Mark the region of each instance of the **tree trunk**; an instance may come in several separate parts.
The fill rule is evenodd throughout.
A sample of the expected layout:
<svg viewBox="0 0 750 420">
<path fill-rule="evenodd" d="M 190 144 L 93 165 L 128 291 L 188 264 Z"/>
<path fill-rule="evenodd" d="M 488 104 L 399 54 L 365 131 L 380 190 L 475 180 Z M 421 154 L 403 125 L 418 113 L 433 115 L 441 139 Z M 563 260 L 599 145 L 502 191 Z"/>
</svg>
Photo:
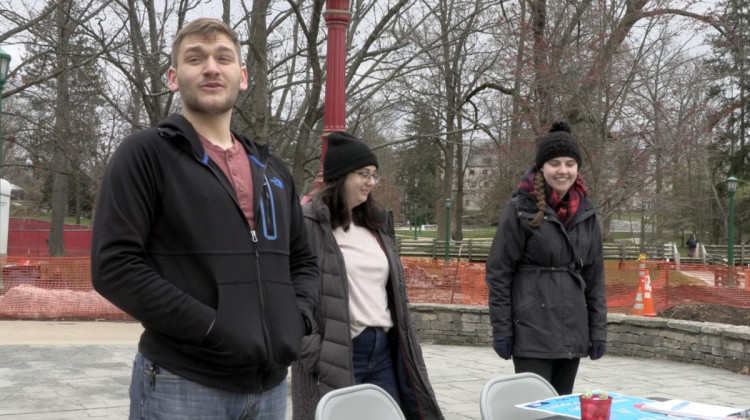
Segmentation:
<svg viewBox="0 0 750 420">
<path fill-rule="evenodd" d="M 148 49 L 142 32 L 143 28 L 143 23 L 139 19 L 140 14 L 135 0 L 128 0 L 127 4 L 128 12 L 128 21 L 130 36 L 128 37 L 132 51 L 132 58 L 133 62 L 132 71 L 134 76 L 132 80 L 135 88 L 141 98 L 144 107 L 149 118 L 149 122 L 151 126 L 155 126 L 163 117 L 159 109 L 154 107 L 155 98 L 150 95 L 147 88 L 149 68 L 147 62 L 149 59 Z M 151 28 L 153 19 L 149 19 L 148 27 Z M 153 14 L 153 7 L 151 7 L 148 12 Z M 159 81 L 163 75 L 159 73 Z"/>
<path fill-rule="evenodd" d="M 52 212 L 50 234 L 48 241 L 50 257 L 65 256 L 63 238 L 64 220 L 67 215 L 68 205 L 68 161 L 64 147 L 69 140 L 69 122 L 68 113 L 71 106 L 69 102 L 69 89 L 68 72 L 62 71 L 68 67 L 69 59 L 70 39 L 74 23 L 68 19 L 71 2 L 61 0 L 60 5 L 56 11 L 57 30 L 59 35 L 56 50 L 56 67 L 60 71 L 56 79 L 56 102 L 55 106 L 54 145 L 52 163 Z"/>
<path fill-rule="evenodd" d="M 160 33 L 159 18 L 155 9 L 155 1 L 144 1 L 147 12 L 149 31 L 149 43 L 148 50 L 144 51 L 144 65 L 150 81 L 149 92 L 147 96 L 149 102 L 149 106 L 154 110 L 154 114 L 158 116 L 158 121 L 160 121 L 168 115 L 169 111 L 162 106 L 164 96 L 153 93 L 160 92 L 164 87 L 164 74 L 166 69 L 161 66 L 160 60 L 161 54 L 160 38 L 156 34 Z"/>
<path fill-rule="evenodd" d="M 520 17 L 522 21 L 520 31 L 518 48 L 516 58 L 516 66 L 514 72 L 513 99 L 512 104 L 512 111 L 510 121 L 510 130 L 508 138 L 508 150 L 515 150 L 520 138 L 521 128 L 521 87 L 523 75 L 524 48 L 526 44 L 527 26 L 525 23 L 526 17 L 526 2 L 522 0 L 521 4 Z M 500 148 L 501 153 L 508 153 Z M 510 176 L 510 171 L 505 175 Z"/>
<path fill-rule="evenodd" d="M 251 110 L 252 118 L 250 124 L 251 131 L 256 140 L 262 143 L 267 142 L 268 103 L 268 74 L 267 51 L 267 23 L 266 18 L 269 4 L 268 0 L 254 0 L 253 2 L 251 28 L 250 26 L 251 55 L 248 59 L 248 71 L 252 73 L 249 78 L 252 82 L 250 98 L 251 98 Z"/>
<path fill-rule="evenodd" d="M 82 196 L 82 183 L 81 181 L 82 173 L 80 169 L 77 169 L 75 176 L 75 213 L 76 225 L 81 225 L 82 202 L 81 204 Z"/>
<path fill-rule="evenodd" d="M 463 240 L 463 231 L 464 193 L 464 168 L 463 145 L 463 136 L 459 134 L 457 137 L 456 152 L 456 189 L 455 202 L 452 207 L 454 216 L 454 223 L 452 223 L 452 239 L 459 241 Z M 458 115 L 457 127 L 458 131 L 462 132 L 463 126 L 461 117 Z"/>
<path fill-rule="evenodd" d="M 448 135 L 445 147 L 445 152 L 444 156 L 445 162 L 442 183 L 442 192 L 440 195 L 440 201 L 442 201 L 443 213 L 442 223 L 438 222 L 438 239 L 445 239 L 445 232 L 446 224 L 451 216 L 451 213 L 445 214 L 445 200 L 452 198 L 453 177 L 454 165 L 453 167 L 454 156 L 453 135 Z M 452 205 L 450 210 L 453 210 L 454 205 Z M 453 130 L 452 126 L 449 130 Z"/>
<path fill-rule="evenodd" d="M 457 77 L 455 63 L 451 49 L 449 13 L 449 6 L 444 2 L 440 5 L 442 14 L 440 18 L 442 39 L 442 55 L 444 62 L 442 66 L 442 81 L 445 92 L 444 104 L 446 137 L 444 149 L 444 167 L 442 183 L 442 190 L 439 201 L 443 204 L 437 208 L 442 210 L 443 217 L 438 219 L 438 238 L 447 240 L 445 232 L 446 224 L 452 215 L 445 213 L 445 200 L 452 197 L 454 165 L 454 149 L 456 142 L 456 131 L 455 124 L 457 112 L 456 106 L 457 102 Z"/>
<path fill-rule="evenodd" d="M 306 104 L 303 122 L 299 126 L 294 153 L 292 172 L 295 183 L 301 189 L 304 184 L 305 176 L 305 164 L 308 147 L 314 125 L 323 117 L 323 107 L 318 107 L 323 89 L 323 74 L 317 49 L 317 41 L 320 28 L 322 9 L 324 4 L 323 0 L 316 0 L 313 5 L 311 20 L 308 31 L 305 35 L 307 39 L 308 60 L 312 82 L 310 86 L 309 95 L 305 98 Z"/>
<path fill-rule="evenodd" d="M 445 224 L 445 204 L 444 187 L 441 178 L 441 170 L 440 165 L 435 165 L 434 181 L 435 191 L 434 195 L 435 199 L 435 204 L 437 231 L 437 239 L 444 240 L 445 238 L 444 228 Z"/>
<path fill-rule="evenodd" d="M 55 257 L 64 256 L 65 252 L 63 240 L 64 222 L 68 208 L 68 196 L 69 186 L 66 165 L 67 160 L 64 151 L 59 147 L 55 147 L 55 154 L 52 163 L 53 168 L 52 199 L 52 211 L 50 235 L 48 241 L 50 256 Z"/>
<path fill-rule="evenodd" d="M 600 226 L 602 231 L 603 241 L 606 242 L 610 241 L 611 234 L 610 230 L 611 228 L 612 214 L 610 213 L 600 219 L 601 221 L 601 226 Z"/>
<path fill-rule="evenodd" d="M 230 17 L 231 19 L 231 0 L 222 0 L 222 21 L 226 24 L 231 26 Z"/>
<path fill-rule="evenodd" d="M 537 127 L 548 127 L 552 119 L 551 90 L 550 86 L 551 82 L 551 71 L 547 57 L 549 49 L 545 37 L 546 17 L 547 11 L 546 4 L 546 0 L 534 0 L 532 4 L 533 57 L 534 69 L 534 85 L 533 90 L 537 108 Z"/>
</svg>

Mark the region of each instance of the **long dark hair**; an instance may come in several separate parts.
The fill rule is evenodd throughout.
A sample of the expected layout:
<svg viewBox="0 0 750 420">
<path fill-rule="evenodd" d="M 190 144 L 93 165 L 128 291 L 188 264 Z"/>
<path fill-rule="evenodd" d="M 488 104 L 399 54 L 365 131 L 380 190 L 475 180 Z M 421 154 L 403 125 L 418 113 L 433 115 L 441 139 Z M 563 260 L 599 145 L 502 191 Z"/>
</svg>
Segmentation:
<svg viewBox="0 0 750 420">
<path fill-rule="evenodd" d="M 359 226 L 365 227 L 371 230 L 376 230 L 382 226 L 382 222 L 376 220 L 374 214 L 374 210 L 377 206 L 369 193 L 365 202 L 352 209 L 351 216 L 344 196 L 344 187 L 346 176 L 344 176 L 324 184 L 318 195 L 321 202 L 327 206 L 330 212 L 331 222 L 331 228 L 335 229 L 339 227 L 343 227 L 344 231 L 348 231 L 353 218 L 354 223 Z"/>
</svg>

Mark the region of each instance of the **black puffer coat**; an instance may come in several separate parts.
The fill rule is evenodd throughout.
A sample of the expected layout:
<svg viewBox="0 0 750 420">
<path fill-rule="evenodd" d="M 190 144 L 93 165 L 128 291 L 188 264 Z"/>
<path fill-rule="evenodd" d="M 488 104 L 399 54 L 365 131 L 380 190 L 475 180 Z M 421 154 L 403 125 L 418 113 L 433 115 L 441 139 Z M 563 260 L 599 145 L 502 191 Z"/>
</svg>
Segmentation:
<svg viewBox="0 0 750 420">
<path fill-rule="evenodd" d="M 293 419 L 313 419 L 317 403 L 322 396 L 332 390 L 354 385 L 352 362 L 352 341 L 350 335 L 348 303 L 348 285 L 344 259 L 332 233 L 329 209 L 316 198 L 311 202 L 302 207 L 310 241 L 317 253 L 320 270 L 320 330 L 303 338 L 301 358 L 292 367 Z M 392 216 L 389 212 L 379 211 L 376 217 L 386 223 L 376 232 L 389 260 L 388 302 L 394 325 L 388 333 L 393 347 L 393 360 L 397 375 L 403 411 L 407 419 L 439 420 L 443 419 L 428 377 L 416 331 L 411 319 L 402 266 L 396 250 Z"/>
<path fill-rule="evenodd" d="M 537 212 L 535 196 L 520 188 L 502 213 L 486 266 L 486 279 L 489 289 L 489 304 L 494 337 L 513 337 L 513 356 L 536 358 L 577 358 L 587 356 L 590 341 L 599 340 L 606 341 L 606 303 L 601 229 L 595 209 L 588 199 L 582 200 L 575 217 L 567 230 L 548 205 L 542 224 L 536 228 L 529 226 L 528 221 Z"/>
</svg>

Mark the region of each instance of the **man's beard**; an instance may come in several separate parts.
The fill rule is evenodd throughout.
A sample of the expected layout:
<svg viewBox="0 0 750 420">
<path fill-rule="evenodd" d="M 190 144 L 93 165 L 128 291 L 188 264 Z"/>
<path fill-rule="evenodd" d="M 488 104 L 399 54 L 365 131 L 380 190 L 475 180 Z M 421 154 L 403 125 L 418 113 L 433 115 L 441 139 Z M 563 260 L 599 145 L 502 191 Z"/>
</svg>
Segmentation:
<svg viewBox="0 0 750 420">
<path fill-rule="evenodd" d="M 193 87 L 188 83 L 179 83 L 183 86 L 191 86 L 190 88 L 180 90 L 183 107 L 193 113 L 197 114 L 212 115 L 214 116 L 224 114 L 232 109 L 237 99 L 239 92 L 238 86 L 239 82 L 235 83 L 231 83 L 228 90 L 229 94 L 224 101 L 217 103 L 212 100 L 207 103 L 200 100 L 198 93 L 198 89 Z"/>
</svg>

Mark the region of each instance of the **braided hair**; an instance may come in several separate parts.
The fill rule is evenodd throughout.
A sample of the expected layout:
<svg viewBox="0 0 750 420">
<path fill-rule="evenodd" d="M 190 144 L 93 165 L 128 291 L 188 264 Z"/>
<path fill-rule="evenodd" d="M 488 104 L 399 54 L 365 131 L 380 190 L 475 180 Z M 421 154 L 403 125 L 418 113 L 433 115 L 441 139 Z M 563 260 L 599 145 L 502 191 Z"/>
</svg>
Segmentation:
<svg viewBox="0 0 750 420">
<path fill-rule="evenodd" d="M 540 226 L 543 220 L 544 216 L 544 212 L 546 208 L 546 203 L 545 182 L 543 174 L 540 170 L 536 170 L 534 178 L 534 194 L 538 200 L 536 204 L 538 211 L 532 219 L 528 220 L 528 224 L 532 227 L 536 227 Z"/>
</svg>

